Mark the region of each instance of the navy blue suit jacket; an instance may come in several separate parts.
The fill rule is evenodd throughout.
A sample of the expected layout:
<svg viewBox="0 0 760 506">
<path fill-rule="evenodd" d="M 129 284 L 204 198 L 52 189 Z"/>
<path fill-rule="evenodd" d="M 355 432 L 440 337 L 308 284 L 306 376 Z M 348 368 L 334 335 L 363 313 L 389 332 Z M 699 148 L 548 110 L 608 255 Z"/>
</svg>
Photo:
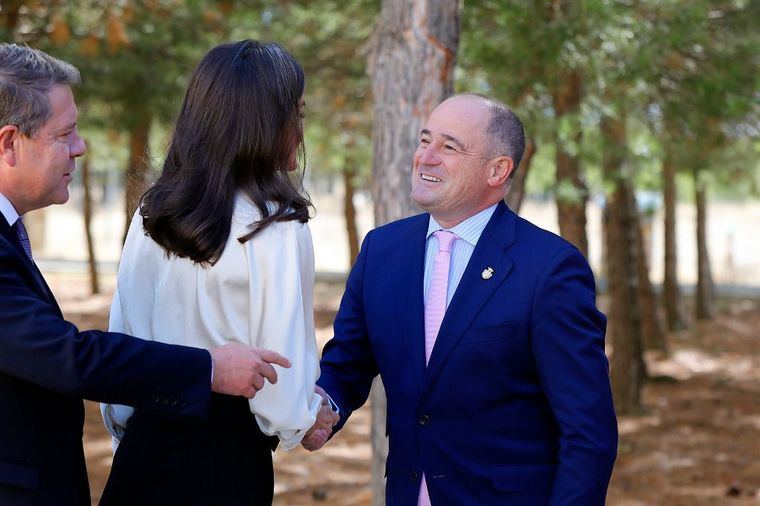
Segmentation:
<svg viewBox="0 0 760 506">
<path fill-rule="evenodd" d="M 335 337 L 324 347 L 320 383 L 342 410 L 338 430 L 352 412 L 366 401 L 373 377 L 380 373 L 387 396 L 387 432 L 389 439 L 386 497 L 388 505 L 415 505 L 423 471 L 433 505 L 602 505 L 604 501 L 617 447 L 617 429 L 604 350 L 605 317 L 595 307 L 594 277 L 583 255 L 566 241 L 525 221 L 500 202 L 480 238 L 444 318 L 429 364 L 425 367 L 423 280 L 425 244 L 429 215 L 424 214 L 385 225 L 368 233 L 349 278 L 334 327 Z M 491 266 L 492 278 L 483 280 L 482 271 Z"/>
<path fill-rule="evenodd" d="M 74 325 L 64 320 L 58 305 L 36 266 L 26 257 L 14 231 L 0 213 L 0 504 L 18 506 L 91 505 L 82 442 L 84 413 L 82 399 L 149 407 L 192 418 L 205 418 L 210 396 L 211 361 L 207 351 L 144 341 L 121 334 L 93 331 L 80 332 Z"/>
</svg>

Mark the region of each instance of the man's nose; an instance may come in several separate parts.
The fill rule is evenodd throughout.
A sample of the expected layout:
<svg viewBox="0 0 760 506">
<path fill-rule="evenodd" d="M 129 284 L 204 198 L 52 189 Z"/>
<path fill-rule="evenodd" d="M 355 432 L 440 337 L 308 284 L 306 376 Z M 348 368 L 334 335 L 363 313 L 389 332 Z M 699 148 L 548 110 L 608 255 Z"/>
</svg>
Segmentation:
<svg viewBox="0 0 760 506">
<path fill-rule="evenodd" d="M 431 143 L 423 150 L 420 156 L 420 162 L 425 165 L 437 165 L 440 161 L 437 154 L 437 148 L 435 144 Z"/>
<path fill-rule="evenodd" d="M 86 152 L 86 144 L 84 140 L 81 136 L 77 135 L 72 147 L 71 153 L 72 157 L 78 157 L 83 156 Z"/>
</svg>

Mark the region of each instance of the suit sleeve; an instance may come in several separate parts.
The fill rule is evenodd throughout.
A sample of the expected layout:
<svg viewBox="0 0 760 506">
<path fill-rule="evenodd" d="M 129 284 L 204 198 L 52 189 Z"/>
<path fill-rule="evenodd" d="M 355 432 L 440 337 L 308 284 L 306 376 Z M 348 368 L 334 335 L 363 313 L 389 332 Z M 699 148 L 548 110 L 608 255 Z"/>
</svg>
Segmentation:
<svg viewBox="0 0 760 506">
<path fill-rule="evenodd" d="M 552 505 L 578 504 L 603 505 L 617 449 L 617 424 L 612 402 L 607 361 L 604 350 L 606 319 L 596 308 L 593 275 L 585 259 L 579 251 L 573 248 L 562 251 L 550 264 L 539 281 L 534 298 L 532 320 L 532 344 L 541 382 L 561 431 L 558 469 L 553 488 Z"/>
<path fill-rule="evenodd" d="M 114 439 L 114 450 L 124 435 L 128 424 L 128 421 L 134 413 L 134 408 L 130 406 L 118 404 L 101 403 L 100 408 L 105 427 Z M 117 284 L 113 297 L 109 319 L 109 331 L 122 333 L 126 332 L 124 323 L 118 286 Z"/>
<path fill-rule="evenodd" d="M 211 361 L 209 353 L 205 350 L 145 341 L 124 334 L 98 331 L 79 331 L 75 325 L 62 319 L 54 306 L 40 297 L 16 270 L 19 266 L 16 255 L 0 250 L 0 372 L 63 394 L 102 402 L 140 406 L 150 406 L 156 409 L 194 418 L 205 418 L 210 396 Z"/>
<path fill-rule="evenodd" d="M 367 330 L 364 307 L 364 281 L 365 271 L 372 233 L 371 231 L 365 238 L 359 254 L 347 280 L 346 287 L 334 324 L 334 336 L 324 347 L 321 365 L 321 375 L 318 383 L 329 395 L 339 408 L 340 420 L 335 430 L 340 430 L 354 410 L 362 406 L 367 400 L 373 380 L 379 372 L 373 353 Z"/>
</svg>

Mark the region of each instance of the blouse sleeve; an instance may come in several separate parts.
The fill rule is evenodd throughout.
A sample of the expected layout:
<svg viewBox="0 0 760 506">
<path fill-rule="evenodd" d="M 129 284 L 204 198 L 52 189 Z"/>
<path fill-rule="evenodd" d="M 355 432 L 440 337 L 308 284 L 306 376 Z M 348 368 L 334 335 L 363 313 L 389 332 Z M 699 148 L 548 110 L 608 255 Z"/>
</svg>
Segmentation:
<svg viewBox="0 0 760 506">
<path fill-rule="evenodd" d="M 127 426 L 128 421 L 134 412 L 134 408 L 128 406 L 115 404 L 101 403 L 100 408 L 105 427 L 112 437 L 113 441 L 113 450 L 115 450 L 123 436 Z M 109 331 L 132 334 L 131 329 L 128 328 L 124 321 L 121 303 L 119 293 L 118 283 L 115 289 L 110 312 L 109 323 Z M 141 224 L 141 217 L 137 212 L 132 220 L 125 245 L 125 250 L 122 256 L 122 262 L 129 261 L 129 256 L 126 251 L 134 236 L 135 232 L 133 229 Z"/>
<path fill-rule="evenodd" d="M 276 384 L 267 383 L 249 403 L 263 433 L 278 436 L 284 448 L 289 449 L 298 445 L 308 429 L 313 425 L 322 400 L 313 390 L 319 375 L 319 366 L 313 318 L 314 257 L 311 236 L 307 225 L 292 221 L 270 225 L 255 238 L 245 243 L 249 262 L 249 333 L 251 345 L 276 351 L 289 359 L 293 366 L 288 369 L 277 367 L 278 380 Z"/>
</svg>

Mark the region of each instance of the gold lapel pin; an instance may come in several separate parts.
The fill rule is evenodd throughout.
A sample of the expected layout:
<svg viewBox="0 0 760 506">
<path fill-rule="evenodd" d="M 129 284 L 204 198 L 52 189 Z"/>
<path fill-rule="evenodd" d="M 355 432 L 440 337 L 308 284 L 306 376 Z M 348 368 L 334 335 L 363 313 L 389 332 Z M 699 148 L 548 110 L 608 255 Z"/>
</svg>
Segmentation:
<svg viewBox="0 0 760 506">
<path fill-rule="evenodd" d="M 481 275 L 482 279 L 486 280 L 490 279 L 493 275 L 494 274 L 494 270 L 492 267 L 488 267 L 482 271 Z"/>
</svg>

